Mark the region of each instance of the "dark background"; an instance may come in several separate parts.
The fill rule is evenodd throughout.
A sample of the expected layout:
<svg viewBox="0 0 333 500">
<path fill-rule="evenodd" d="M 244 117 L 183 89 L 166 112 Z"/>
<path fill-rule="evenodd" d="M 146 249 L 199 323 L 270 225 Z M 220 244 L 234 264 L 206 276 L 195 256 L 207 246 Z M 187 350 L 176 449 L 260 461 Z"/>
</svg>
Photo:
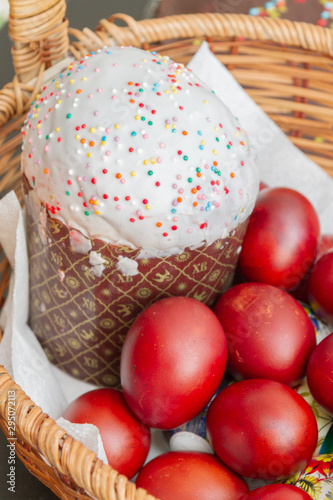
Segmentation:
<svg viewBox="0 0 333 500">
<path fill-rule="evenodd" d="M 147 0 L 67 0 L 67 16 L 71 26 L 80 29 L 86 26 L 94 30 L 97 26 L 101 18 L 108 18 L 115 13 L 122 12 L 131 15 L 137 20 L 142 19 L 143 13 Z M 14 73 L 11 57 L 11 49 L 12 43 L 8 35 L 7 25 L 0 30 L 0 59 L 1 63 L 0 78 L 0 88 L 13 79 Z"/>
<path fill-rule="evenodd" d="M 123 0 L 119 1 L 93 0 L 67 0 L 67 16 L 71 26 L 80 29 L 86 26 L 92 29 L 95 29 L 100 19 L 109 17 L 114 13 L 121 12 L 129 14 L 138 20 L 142 18 L 146 0 Z M 4 434 L 0 430 L 0 500 L 55 500 L 57 497 L 47 488 L 28 472 L 18 458 L 15 465 L 16 479 L 16 484 L 15 493 L 8 491 L 7 476 L 9 469 L 8 461 L 9 453 L 9 449 Z M 0 30 L 0 59 L 1 63 L 0 80 L 0 88 L 13 79 L 14 73 L 10 51 L 12 43 L 8 35 L 7 25 Z"/>
</svg>

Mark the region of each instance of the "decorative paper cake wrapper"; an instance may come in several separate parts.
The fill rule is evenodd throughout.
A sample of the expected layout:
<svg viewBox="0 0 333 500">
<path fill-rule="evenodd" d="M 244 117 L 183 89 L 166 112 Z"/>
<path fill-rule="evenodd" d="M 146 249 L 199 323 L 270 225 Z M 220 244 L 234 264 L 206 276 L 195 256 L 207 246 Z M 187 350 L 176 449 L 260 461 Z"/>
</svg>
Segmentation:
<svg viewBox="0 0 333 500">
<path fill-rule="evenodd" d="M 29 190 L 25 180 L 25 195 L 27 235 L 30 277 L 30 324 L 51 362 L 68 373 L 85 381 L 105 386 L 119 387 L 119 365 L 122 344 L 129 327 L 140 312 L 154 301 L 167 297 L 184 295 L 199 300 L 210 307 L 231 284 L 238 256 L 247 225 L 247 220 L 243 222 L 225 238 L 195 249 L 187 248 L 180 254 L 163 257 L 144 257 L 140 249 L 133 250 L 127 246 L 113 246 L 99 239 L 89 240 L 77 231 L 71 231 L 59 220 L 45 216 L 41 225 L 40 220 L 43 207 L 39 207 L 33 190 Z"/>
</svg>

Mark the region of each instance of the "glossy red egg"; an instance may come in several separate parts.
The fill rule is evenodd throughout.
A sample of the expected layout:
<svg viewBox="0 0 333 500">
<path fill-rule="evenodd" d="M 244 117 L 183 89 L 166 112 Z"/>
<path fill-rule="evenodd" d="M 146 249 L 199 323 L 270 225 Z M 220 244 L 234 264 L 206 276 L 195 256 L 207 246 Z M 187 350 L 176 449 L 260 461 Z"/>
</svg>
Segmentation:
<svg viewBox="0 0 333 500">
<path fill-rule="evenodd" d="M 129 409 L 121 392 L 114 389 L 104 388 L 90 391 L 82 395 L 72 402 L 63 413 L 62 417 L 73 423 L 83 424 L 86 423 L 93 424 L 99 429 L 104 448 L 109 464 L 120 473 L 125 475 L 129 478 L 133 477 L 139 470 L 142 466 L 147 456 L 150 446 L 151 438 L 150 429 L 139 421 Z"/>
<path fill-rule="evenodd" d="M 256 281 L 271 284 L 286 290 L 290 290 L 296 287 L 311 266 L 316 256 L 319 237 L 319 222 L 318 217 L 311 203 L 301 194 L 294 190 L 283 187 L 263 189 L 258 195 L 254 210 L 250 218 L 249 225 L 243 243 L 239 259 L 239 268 L 242 275 L 249 281 Z"/>
<path fill-rule="evenodd" d="M 333 332 L 331 334 L 320 342 L 316 347 L 312 353 L 309 360 L 307 370 L 307 380 L 310 391 L 314 399 L 326 410 L 333 415 Z"/>
<path fill-rule="evenodd" d="M 333 325 L 333 251 L 330 251 L 321 256 L 321 258 L 316 263 L 310 273 L 308 285 L 308 292 L 311 305 L 317 316 L 327 321 Z"/>
<path fill-rule="evenodd" d="M 173 297 L 157 301 L 142 312 L 130 327 L 123 346 L 121 357 L 121 382 L 126 401 L 136 416 L 149 426 L 167 430 L 180 426 L 198 414 L 207 404 L 215 393 L 224 375 L 227 354 L 226 339 L 221 325 L 214 313 L 206 306 L 195 299 L 184 297 Z"/>
<path fill-rule="evenodd" d="M 294 298 L 298 300 L 308 304 L 310 303 L 308 286 L 309 284 L 309 278 L 311 271 L 311 267 L 308 272 L 297 286 L 290 292 Z M 318 250 L 316 258 L 314 265 L 323 255 L 333 248 L 333 235 L 327 234 L 323 234 L 320 238 Z"/>
<path fill-rule="evenodd" d="M 210 454 L 198 452 L 170 452 L 157 457 L 144 466 L 137 478 L 136 485 L 147 490 L 148 492 L 161 500 L 246 500 L 247 496 L 248 488 L 244 480 L 239 477 L 228 468 L 215 456 Z"/>
<path fill-rule="evenodd" d="M 276 287 L 261 283 L 244 283 L 231 288 L 219 298 L 214 310 L 222 325 L 227 339 L 228 356 L 227 369 L 238 380 L 246 378 L 262 378 L 275 380 L 288 385 L 296 385 L 305 375 L 307 363 L 310 355 L 316 344 L 315 330 L 312 323 L 304 309 L 297 301 L 286 292 Z"/>
<path fill-rule="evenodd" d="M 272 484 L 270 485 L 261 487 L 250 492 L 248 496 L 248 500 L 310 500 L 313 498 L 303 490 L 297 487 L 292 485 L 282 484 Z"/>
<path fill-rule="evenodd" d="M 291 388 L 278 382 L 259 379 L 252 379 L 235 383 L 220 392 L 212 402 L 208 410 L 206 422 L 208 436 L 214 450 L 221 460 L 234 471 L 246 477 L 253 478 L 258 478 L 271 481 L 288 477 L 304 467 L 310 460 L 316 448 L 318 433 L 316 420 L 311 408 L 306 401 Z"/>
</svg>

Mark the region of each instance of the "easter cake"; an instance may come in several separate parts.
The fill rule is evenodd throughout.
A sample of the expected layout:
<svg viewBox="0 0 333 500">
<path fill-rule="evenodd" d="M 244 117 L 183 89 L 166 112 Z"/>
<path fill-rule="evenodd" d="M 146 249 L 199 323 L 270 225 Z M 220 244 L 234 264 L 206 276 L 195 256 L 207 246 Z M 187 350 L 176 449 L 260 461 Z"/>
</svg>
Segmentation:
<svg viewBox="0 0 333 500">
<path fill-rule="evenodd" d="M 185 295 L 199 300 L 210 306 L 223 291 L 230 286 L 245 230 L 257 196 L 259 183 L 256 161 L 247 136 L 240 124 L 214 92 L 188 69 L 164 56 L 131 47 L 107 47 L 72 63 L 62 74 L 43 89 L 32 105 L 22 130 L 23 148 L 21 159 L 26 213 L 30 275 L 30 323 L 50 360 L 75 377 L 100 385 L 115 386 L 119 385 L 119 362 L 122 343 L 130 324 L 143 309 L 158 299 L 175 295 Z"/>
</svg>

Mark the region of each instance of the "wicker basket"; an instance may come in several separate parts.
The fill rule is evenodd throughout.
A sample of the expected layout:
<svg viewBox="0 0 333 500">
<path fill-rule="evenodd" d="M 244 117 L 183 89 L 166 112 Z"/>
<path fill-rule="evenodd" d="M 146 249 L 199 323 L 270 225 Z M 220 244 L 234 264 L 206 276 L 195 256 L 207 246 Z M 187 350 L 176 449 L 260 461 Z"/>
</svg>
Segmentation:
<svg viewBox="0 0 333 500">
<path fill-rule="evenodd" d="M 95 32 L 86 28 L 82 31 L 69 28 L 65 15 L 66 7 L 65 0 L 45 0 L 33 1 L 11 0 L 9 31 L 14 43 L 12 52 L 16 76 L 0 93 L 0 170 L 1 196 L 13 189 L 20 195 L 19 147 L 21 142 L 20 131 L 24 114 L 40 87 L 45 69 L 70 54 L 78 57 L 112 42 L 156 50 L 186 64 L 196 51 L 202 40 L 207 40 L 212 51 L 228 68 L 250 95 L 282 129 L 299 148 L 333 177 L 333 30 L 302 23 L 266 18 L 254 18 L 244 15 L 201 14 L 171 17 L 137 22 L 125 15 L 118 14 L 101 21 Z M 61 499 L 89 499 L 88 493 L 97 499 L 130 500 L 138 499 L 153 500 L 154 498 L 96 458 L 95 454 L 73 439 L 38 407 L 29 398 L 14 382 L 4 368 L 0 368 L 0 426 L 8 437 L 7 413 L 8 409 L 8 391 L 16 391 L 16 452 L 27 468 Z M 0 265 L 0 306 L 2 306 L 8 284 L 9 262 L 2 257 Z M 126 27 L 120 27 L 113 22 L 118 18 L 126 22 Z"/>
</svg>

